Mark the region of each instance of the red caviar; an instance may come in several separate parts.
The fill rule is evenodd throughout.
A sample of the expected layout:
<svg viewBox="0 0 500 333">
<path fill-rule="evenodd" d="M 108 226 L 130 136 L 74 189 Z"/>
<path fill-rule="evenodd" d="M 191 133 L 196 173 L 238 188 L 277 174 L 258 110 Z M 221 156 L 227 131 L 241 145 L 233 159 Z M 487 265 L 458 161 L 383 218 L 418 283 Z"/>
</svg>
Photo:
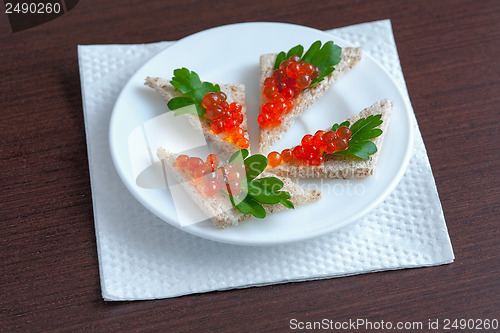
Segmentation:
<svg viewBox="0 0 500 333">
<path fill-rule="evenodd" d="M 269 153 L 267 158 L 268 160 L 268 165 L 271 167 L 275 167 L 282 163 L 282 158 L 281 154 L 275 151 L 274 151 L 270 153 Z"/>
<path fill-rule="evenodd" d="M 338 128 L 336 132 L 339 137 L 344 138 L 348 140 L 351 138 L 352 134 L 351 130 L 349 127 L 345 126 L 342 126 Z"/>
<path fill-rule="evenodd" d="M 176 159 L 176 163 L 179 167 L 183 168 L 187 167 L 187 163 L 189 159 L 189 156 L 185 155 L 179 155 Z"/>
<path fill-rule="evenodd" d="M 292 110 L 295 104 L 294 99 L 300 92 L 309 87 L 313 80 L 317 78 L 320 74 L 319 68 L 303 61 L 296 54 L 281 62 L 278 69 L 274 70 L 271 76 L 264 80 L 263 95 L 268 101 L 262 107 L 261 113 L 258 117 L 258 122 L 261 127 L 269 127 L 282 125 L 282 116 Z"/>
<path fill-rule="evenodd" d="M 292 151 L 293 150 L 288 149 L 284 149 L 281 154 L 282 160 L 284 162 L 290 162 L 293 158 L 294 157 Z"/>
<path fill-rule="evenodd" d="M 205 163 L 200 157 L 190 157 L 186 155 L 179 155 L 176 159 L 175 167 L 181 170 L 189 176 L 192 177 L 196 186 L 203 195 L 207 197 L 213 197 L 221 190 L 234 196 L 239 194 L 241 191 L 241 180 L 244 175 L 245 170 L 244 166 L 231 164 L 223 166 L 219 166 L 220 162 L 219 156 L 215 154 L 211 154 L 207 156 Z"/>
<path fill-rule="evenodd" d="M 209 154 L 207 157 L 206 162 L 209 166 L 211 170 L 212 171 L 216 170 L 220 162 L 219 156 L 215 154 Z"/>
<path fill-rule="evenodd" d="M 276 167 L 282 163 L 286 163 L 295 160 L 301 161 L 312 166 L 320 166 L 324 161 L 324 154 L 331 154 L 337 152 L 346 150 L 350 139 L 352 135 L 351 129 L 347 126 L 343 126 L 334 131 L 317 131 L 314 135 L 308 134 L 303 137 L 301 141 L 301 144 L 291 149 L 286 149 L 281 152 L 281 154 L 277 152 L 272 152 L 268 154 L 268 162 L 270 167 Z"/>
<path fill-rule="evenodd" d="M 209 181 L 205 183 L 204 192 L 204 194 L 208 197 L 212 197 L 216 195 L 218 193 L 219 189 L 217 182 L 213 181 Z"/>
<path fill-rule="evenodd" d="M 206 110 L 206 117 L 212 121 L 210 125 L 213 133 L 218 134 L 226 133 L 228 141 L 235 143 L 241 148 L 249 148 L 249 141 L 244 136 L 244 130 L 239 126 L 243 123 L 244 117 L 242 113 L 242 105 L 236 102 L 228 103 L 226 94 L 220 91 L 216 93 L 212 92 L 206 94 L 203 98 L 202 103 Z"/>
</svg>

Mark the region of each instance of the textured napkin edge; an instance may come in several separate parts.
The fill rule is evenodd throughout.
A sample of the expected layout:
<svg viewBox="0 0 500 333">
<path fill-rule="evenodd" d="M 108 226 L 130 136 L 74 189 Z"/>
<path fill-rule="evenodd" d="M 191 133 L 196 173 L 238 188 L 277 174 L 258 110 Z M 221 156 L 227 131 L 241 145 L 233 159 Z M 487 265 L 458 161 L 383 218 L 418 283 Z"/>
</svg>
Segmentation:
<svg viewBox="0 0 500 333">
<path fill-rule="evenodd" d="M 92 209 L 94 220 L 94 228 L 97 251 L 99 271 L 99 277 L 101 289 L 101 293 L 104 299 L 106 299 L 105 294 L 107 294 L 106 285 L 104 275 L 104 268 L 102 264 L 103 260 L 102 256 L 101 245 L 99 234 L 99 227 L 98 229 L 99 222 L 96 202 L 96 198 L 93 192 L 93 187 L 92 185 L 94 181 L 93 177 L 92 157 L 92 149 L 90 144 L 89 132 L 87 129 L 89 126 L 88 122 L 89 122 L 87 114 L 87 102 L 85 85 L 85 76 L 83 72 L 83 61 L 82 57 L 83 51 L 82 45 L 77 45 L 77 52 L 79 67 L 79 71 L 81 90 L 82 102 L 82 106 L 84 117 L 84 122 L 88 161 L 90 180 L 92 203 Z"/>
<path fill-rule="evenodd" d="M 85 139 L 87 143 L 87 152 L 90 180 L 90 191 L 92 199 L 92 212 L 94 219 L 94 228 L 97 251 L 97 258 L 99 265 L 99 280 L 101 287 L 101 294 L 104 300 L 109 300 L 106 284 L 104 268 L 102 255 L 103 251 L 99 234 L 99 215 L 97 211 L 96 197 L 94 193 L 93 181 L 94 182 L 92 162 L 92 149 L 90 144 L 90 131 L 88 130 L 89 126 L 89 120 L 87 114 L 87 102 L 85 85 L 85 76 L 83 72 L 83 62 L 82 55 L 84 51 L 82 45 L 77 45 L 78 63 L 78 69 L 80 77 L 80 82 L 82 98 L 83 119 L 85 128 Z"/>
<path fill-rule="evenodd" d="M 145 301 L 152 300 L 173 298 L 190 295 L 207 294 L 205 293 L 227 291 L 231 290 L 246 289 L 254 287 L 262 287 L 290 283 L 298 283 L 312 281 L 316 281 L 355 276 L 364 274 L 390 272 L 411 269 L 427 268 L 447 265 L 453 262 L 446 261 L 423 264 L 410 265 L 403 267 L 388 267 L 370 270 L 364 270 L 346 273 L 332 274 L 311 276 L 306 276 L 288 279 L 283 279 L 275 281 L 265 282 L 260 282 L 235 286 L 222 287 L 218 288 L 207 288 L 189 292 L 167 293 L 163 295 L 159 295 L 152 297 L 125 297 L 107 292 L 103 287 L 101 295 L 104 301 L 112 302 L 117 301 Z"/>
<path fill-rule="evenodd" d="M 86 82 L 83 65 L 83 58 L 86 48 L 106 48 L 114 46 L 129 46 L 136 47 L 145 46 L 158 48 L 148 59 L 144 59 L 143 65 L 152 57 L 162 50 L 174 44 L 174 41 L 163 41 L 145 44 L 105 44 L 77 45 L 77 55 L 79 66 L 79 72 L 81 89 L 82 103 L 87 151 L 90 180 L 92 203 L 92 207 L 98 260 L 99 272 L 99 278 L 101 289 L 101 295 L 105 301 L 113 301 L 140 300 L 141 298 L 134 299 L 121 297 L 109 292 L 106 282 L 106 275 L 105 268 L 103 264 L 103 254 L 100 229 L 99 230 L 100 220 L 98 210 L 99 205 L 94 190 L 95 173 L 92 165 L 93 157 L 90 137 L 88 109 L 87 101 Z M 128 80 L 122 83 L 124 86 Z M 112 103 L 114 106 L 116 98 Z"/>
</svg>

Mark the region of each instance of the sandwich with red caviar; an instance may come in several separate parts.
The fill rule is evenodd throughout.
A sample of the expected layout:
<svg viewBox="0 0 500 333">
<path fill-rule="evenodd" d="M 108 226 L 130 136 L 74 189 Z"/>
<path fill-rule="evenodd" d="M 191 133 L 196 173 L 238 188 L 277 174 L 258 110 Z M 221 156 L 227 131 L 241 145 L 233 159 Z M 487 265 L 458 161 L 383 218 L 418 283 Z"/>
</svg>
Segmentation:
<svg viewBox="0 0 500 333">
<path fill-rule="evenodd" d="M 282 52 L 278 54 L 265 54 L 260 57 L 260 90 L 261 94 L 260 113 L 257 118 L 260 127 L 259 152 L 266 155 L 271 148 L 293 124 L 296 118 L 306 110 L 311 108 L 314 104 L 334 82 L 351 69 L 361 60 L 362 50 L 358 47 L 346 47 L 342 49 L 331 41 L 322 44 L 321 41 L 316 41 L 304 54 L 304 47 L 300 45 L 295 46 L 287 52 Z"/>
<path fill-rule="evenodd" d="M 159 93 L 167 103 L 168 108 L 178 115 L 186 114 L 196 128 L 199 123 L 207 139 L 218 153 L 226 160 L 236 151 L 249 148 L 249 140 L 247 128 L 247 114 L 245 100 L 245 87 L 241 84 L 215 84 L 208 82 L 202 82 L 196 73 L 185 68 L 175 69 L 173 78 L 169 80 L 155 77 L 147 77 L 144 83 Z"/>
<path fill-rule="evenodd" d="M 279 152 L 273 151 L 267 155 L 269 166 L 267 170 L 277 175 L 286 177 L 299 178 L 317 177 L 335 179 L 354 179 L 365 178 L 373 174 L 375 169 L 393 108 L 393 102 L 386 99 L 374 104 L 343 122 L 325 130 L 319 130 L 313 134 L 308 134 L 303 137 L 298 145 Z"/>
<path fill-rule="evenodd" d="M 311 203 L 321 198 L 319 191 L 306 191 L 287 178 L 276 176 L 265 171 L 268 164 L 267 158 L 259 154 L 249 156 L 248 149 L 243 149 L 233 154 L 229 160 L 229 164 L 222 164 L 218 155 L 211 154 L 204 160 L 198 157 L 173 154 L 160 147 L 157 154 L 168 172 L 173 175 L 190 197 L 206 214 L 217 228 L 224 228 L 237 225 L 253 217 L 264 218 L 269 214 L 288 209 L 293 209 L 301 205 Z"/>
</svg>

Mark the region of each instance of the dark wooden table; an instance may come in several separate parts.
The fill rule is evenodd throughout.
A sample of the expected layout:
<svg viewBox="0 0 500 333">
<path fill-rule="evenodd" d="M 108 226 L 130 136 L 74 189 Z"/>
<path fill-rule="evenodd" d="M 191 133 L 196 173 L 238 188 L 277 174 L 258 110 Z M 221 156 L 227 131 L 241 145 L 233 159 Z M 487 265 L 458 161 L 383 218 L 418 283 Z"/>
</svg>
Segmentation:
<svg viewBox="0 0 500 333">
<path fill-rule="evenodd" d="M 499 188 L 500 60 L 500 1 L 466 1 L 441 0 L 425 1 L 307 1 L 303 0 L 251 1 L 179 1 L 85 0 L 61 17 L 28 30 L 12 33 L 6 14 L 0 13 L 0 133 L 1 137 L 0 248 L 0 331 L 114 331 L 118 330 L 177 331 L 204 329 L 241 330 L 287 330 L 291 317 L 303 321 L 318 321 L 326 318 L 341 322 L 363 318 L 373 321 L 420 321 L 454 319 L 500 319 Z M 164 300 L 106 303 L 101 298 L 76 44 L 139 43 L 179 39 L 195 32 L 221 25 L 239 22 L 264 21 L 288 22 L 323 29 L 328 29 L 387 18 L 391 18 L 402 66 L 412 102 L 429 155 L 456 257 L 455 263 L 445 266 L 376 273 L 343 278 L 193 295 Z"/>
</svg>

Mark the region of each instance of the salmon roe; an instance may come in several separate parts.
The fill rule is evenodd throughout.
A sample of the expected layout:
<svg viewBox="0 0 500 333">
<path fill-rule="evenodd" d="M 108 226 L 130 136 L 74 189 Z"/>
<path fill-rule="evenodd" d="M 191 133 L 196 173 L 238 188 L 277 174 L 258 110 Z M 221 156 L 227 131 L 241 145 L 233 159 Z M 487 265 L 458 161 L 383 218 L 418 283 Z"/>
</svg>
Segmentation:
<svg viewBox="0 0 500 333">
<path fill-rule="evenodd" d="M 236 102 L 228 103 L 226 94 L 220 91 L 216 93 L 212 92 L 208 93 L 203 97 L 202 103 L 206 111 L 205 115 L 211 122 L 210 126 L 213 133 L 218 134 L 226 134 L 229 142 L 232 142 L 238 145 L 241 149 L 249 147 L 249 141 L 244 135 L 244 130 L 240 127 L 244 119 L 242 112 L 242 105 Z"/>
<path fill-rule="evenodd" d="M 350 139 L 352 135 L 351 129 L 346 126 L 341 126 L 335 131 L 317 131 L 314 135 L 308 134 L 303 137 L 301 141 L 301 144 L 291 149 L 284 149 L 281 153 L 274 151 L 268 154 L 268 163 L 270 167 L 276 167 L 282 163 L 286 163 L 295 160 L 301 161 L 312 166 L 320 166 L 324 161 L 324 154 L 330 154 L 346 150 Z"/>
<path fill-rule="evenodd" d="M 190 157 L 186 155 L 180 155 L 176 158 L 175 167 L 194 179 L 193 183 L 204 196 L 209 197 L 213 197 L 221 191 L 234 196 L 238 195 L 241 191 L 241 181 L 245 174 L 245 167 L 243 163 L 238 163 L 221 166 L 219 156 L 215 154 L 210 154 L 205 161 L 198 157 Z"/>
<path fill-rule="evenodd" d="M 277 166 L 282 162 L 282 158 L 281 154 L 275 151 L 269 153 L 267 158 L 268 160 L 268 165 L 272 167 L 276 167 Z"/>
<path fill-rule="evenodd" d="M 319 68 L 303 61 L 295 54 L 288 59 L 281 62 L 278 69 L 274 70 L 271 76 L 265 79 L 262 92 L 264 97 L 268 100 L 262 107 L 261 112 L 258 117 L 258 122 L 261 127 L 271 127 L 281 125 L 283 116 L 292 110 L 295 104 L 294 98 L 304 90 L 310 86 L 311 82 L 319 76 L 320 72 Z"/>
</svg>

